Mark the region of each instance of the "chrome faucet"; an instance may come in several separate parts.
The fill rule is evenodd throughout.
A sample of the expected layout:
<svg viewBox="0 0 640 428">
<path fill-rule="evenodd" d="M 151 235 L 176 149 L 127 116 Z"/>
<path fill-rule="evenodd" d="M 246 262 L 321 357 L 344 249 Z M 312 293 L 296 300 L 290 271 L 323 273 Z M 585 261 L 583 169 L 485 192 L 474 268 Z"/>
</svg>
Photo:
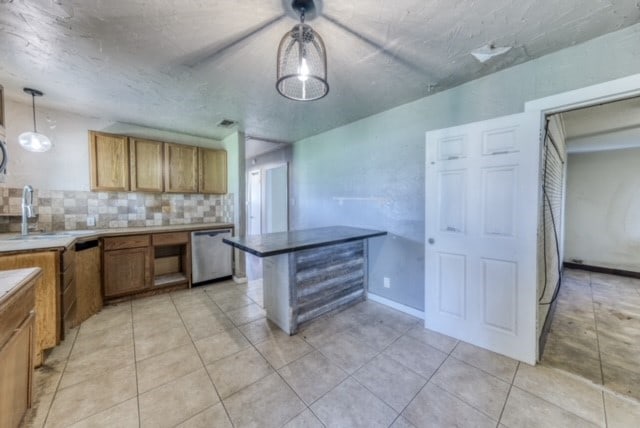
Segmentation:
<svg viewBox="0 0 640 428">
<path fill-rule="evenodd" d="M 22 210 L 21 235 L 28 235 L 28 218 L 34 217 L 33 196 L 33 189 L 31 185 L 27 185 L 23 187 L 22 202 L 21 206 Z"/>
</svg>

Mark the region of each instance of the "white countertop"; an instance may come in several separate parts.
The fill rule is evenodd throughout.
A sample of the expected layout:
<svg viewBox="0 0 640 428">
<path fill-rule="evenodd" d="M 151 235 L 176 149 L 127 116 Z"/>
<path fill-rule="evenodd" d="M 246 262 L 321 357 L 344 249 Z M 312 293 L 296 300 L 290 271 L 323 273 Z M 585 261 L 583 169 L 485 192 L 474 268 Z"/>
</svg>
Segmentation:
<svg viewBox="0 0 640 428">
<path fill-rule="evenodd" d="M 17 291 L 17 289 L 40 272 L 40 268 L 26 268 L 24 269 L 19 269 L 0 271 L 0 303 L 14 291 Z"/>
<path fill-rule="evenodd" d="M 23 239 L 20 235 L 15 233 L 9 234 L 0 234 L 0 253 L 5 252 L 15 252 L 65 248 L 73 244 L 77 241 L 110 236 L 127 235 L 150 233 L 158 233 L 180 231 L 205 230 L 209 229 L 232 228 L 234 224 L 224 223 L 203 223 L 199 224 L 177 225 L 123 228 L 80 230 L 69 230 L 50 233 L 30 233 L 31 238 Z"/>
</svg>

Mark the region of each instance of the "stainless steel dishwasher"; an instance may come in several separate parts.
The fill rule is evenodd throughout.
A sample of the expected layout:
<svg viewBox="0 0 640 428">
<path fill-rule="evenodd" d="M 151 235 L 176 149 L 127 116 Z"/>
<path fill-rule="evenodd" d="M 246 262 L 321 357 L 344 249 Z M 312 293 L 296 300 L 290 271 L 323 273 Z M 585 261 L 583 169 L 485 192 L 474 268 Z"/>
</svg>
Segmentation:
<svg viewBox="0 0 640 428">
<path fill-rule="evenodd" d="M 196 285 L 215 279 L 232 276 L 232 247 L 222 242 L 224 238 L 232 237 L 232 229 L 214 229 L 216 230 L 196 231 L 191 233 L 192 280 L 192 283 Z"/>
</svg>

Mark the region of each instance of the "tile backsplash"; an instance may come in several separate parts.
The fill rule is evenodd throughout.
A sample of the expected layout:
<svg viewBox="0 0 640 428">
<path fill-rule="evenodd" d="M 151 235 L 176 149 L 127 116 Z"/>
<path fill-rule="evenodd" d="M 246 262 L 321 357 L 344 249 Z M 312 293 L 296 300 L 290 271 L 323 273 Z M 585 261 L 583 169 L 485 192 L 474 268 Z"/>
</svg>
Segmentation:
<svg viewBox="0 0 640 428">
<path fill-rule="evenodd" d="M 68 191 L 34 190 L 34 199 L 33 204 L 36 208 L 37 217 L 29 220 L 30 227 L 35 230 L 48 231 L 156 226 L 218 222 L 233 223 L 233 194 L 221 195 L 153 193 Z M 22 189 L 2 187 L 0 191 L 0 232 L 20 232 Z M 93 217 L 96 226 L 87 226 L 87 219 Z"/>
</svg>

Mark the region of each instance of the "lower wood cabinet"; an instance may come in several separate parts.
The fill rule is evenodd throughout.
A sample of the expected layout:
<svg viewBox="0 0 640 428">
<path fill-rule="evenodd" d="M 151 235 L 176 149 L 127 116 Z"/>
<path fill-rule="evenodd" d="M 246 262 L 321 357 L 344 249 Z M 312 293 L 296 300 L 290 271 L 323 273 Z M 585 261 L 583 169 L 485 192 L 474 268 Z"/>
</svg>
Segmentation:
<svg viewBox="0 0 640 428">
<path fill-rule="evenodd" d="M 135 294 L 160 291 L 164 288 L 186 288 L 190 286 L 190 232 L 171 232 L 146 235 L 134 235 L 104 238 L 103 262 L 104 298 L 109 299 L 117 298 Z"/>
<path fill-rule="evenodd" d="M 35 296 L 40 274 L 34 276 L 21 286 L 19 290 L 0 306 L 0 427 L 14 428 L 19 426 L 26 411 L 31 405 L 35 324 Z"/>
<path fill-rule="evenodd" d="M 39 267 L 42 271 L 42 278 L 36 286 L 35 347 L 34 366 L 40 366 L 44 360 L 44 350 L 51 348 L 59 344 L 61 337 L 61 322 L 62 316 L 60 312 L 61 308 L 60 251 L 43 251 L 42 252 L 26 253 L 0 256 L 0 270 L 6 270 L 24 268 Z"/>
<path fill-rule="evenodd" d="M 104 238 L 103 266 L 104 276 L 104 298 L 110 298 L 117 297 L 142 291 L 148 287 L 151 281 L 151 268 L 150 235 L 137 235 L 133 236 Z"/>
</svg>

